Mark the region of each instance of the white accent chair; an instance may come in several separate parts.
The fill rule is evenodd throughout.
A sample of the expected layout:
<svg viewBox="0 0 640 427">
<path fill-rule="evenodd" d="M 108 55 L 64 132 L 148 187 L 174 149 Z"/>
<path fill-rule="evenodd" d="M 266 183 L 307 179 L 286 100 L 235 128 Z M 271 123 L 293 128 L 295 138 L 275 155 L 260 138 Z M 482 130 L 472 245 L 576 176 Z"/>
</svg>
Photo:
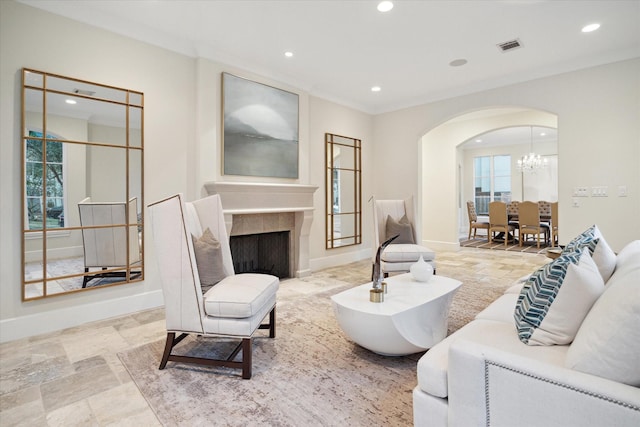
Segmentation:
<svg viewBox="0 0 640 427">
<path fill-rule="evenodd" d="M 384 250 L 381 255 L 380 263 L 381 271 L 384 277 L 388 277 L 389 273 L 398 273 L 409 272 L 411 265 L 418 261 L 421 255 L 425 261 L 432 265 L 435 273 L 436 269 L 435 260 L 435 252 L 427 247 L 420 245 L 420 237 L 415 225 L 416 212 L 414 205 L 413 197 L 403 200 L 373 200 L 374 212 L 374 233 L 373 262 L 375 265 L 375 259 L 378 248 L 390 236 L 386 236 L 386 228 L 387 218 L 390 217 L 399 222 L 405 214 L 411 224 L 414 244 L 402 243 L 391 243 Z"/>
<path fill-rule="evenodd" d="M 252 374 L 252 338 L 256 329 L 269 329 L 269 337 L 275 338 L 275 319 L 276 295 L 280 280 L 275 276 L 264 274 L 235 274 L 219 195 L 211 196 L 186 204 L 181 193 L 160 201 L 149 205 L 152 233 L 164 296 L 167 334 L 165 349 L 159 368 L 164 369 L 168 361 L 219 366 L 242 369 L 242 378 L 249 379 Z M 203 295 L 191 235 L 199 238 L 208 227 L 220 243 L 222 251 L 222 260 L 225 277 Z M 172 354 L 172 349 L 191 333 L 204 337 L 238 338 L 242 340 L 227 359 L 216 359 Z M 241 349 L 242 361 L 234 360 Z M 269 324 L 261 324 L 268 314 Z"/>
<path fill-rule="evenodd" d="M 85 274 L 82 287 L 86 288 L 88 282 L 96 278 L 118 277 L 127 278 L 127 270 L 141 262 L 142 258 L 140 247 L 137 216 L 137 198 L 131 198 L 128 203 L 122 202 L 92 202 L 90 196 L 78 203 L 80 223 L 82 227 L 90 227 L 82 229 L 84 257 L 85 273 L 89 273 L 94 269 L 100 269 L 92 274 Z M 129 270 L 130 279 L 139 276 L 142 272 Z"/>
</svg>

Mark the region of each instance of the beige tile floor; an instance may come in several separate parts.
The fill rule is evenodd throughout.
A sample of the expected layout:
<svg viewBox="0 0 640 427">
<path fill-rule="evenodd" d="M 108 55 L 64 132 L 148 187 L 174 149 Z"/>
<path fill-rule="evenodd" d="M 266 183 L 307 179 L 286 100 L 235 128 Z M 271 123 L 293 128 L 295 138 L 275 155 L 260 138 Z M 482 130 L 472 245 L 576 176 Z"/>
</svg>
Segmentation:
<svg viewBox="0 0 640 427">
<path fill-rule="evenodd" d="M 83 325 L 49 334 L 22 339 L 0 345 L 0 426 L 158 426 L 159 422 L 118 358 L 117 353 L 165 338 L 164 312 L 161 308 Z M 463 248 L 460 252 L 443 252 L 437 254 L 438 274 L 455 277 L 463 281 L 468 277 L 482 278 L 481 282 L 506 285 L 550 260 L 541 255 Z M 332 268 L 314 273 L 315 283 L 322 283 L 323 279 L 335 277 L 350 282 L 370 273 L 370 262 L 366 260 L 346 266 Z"/>
</svg>

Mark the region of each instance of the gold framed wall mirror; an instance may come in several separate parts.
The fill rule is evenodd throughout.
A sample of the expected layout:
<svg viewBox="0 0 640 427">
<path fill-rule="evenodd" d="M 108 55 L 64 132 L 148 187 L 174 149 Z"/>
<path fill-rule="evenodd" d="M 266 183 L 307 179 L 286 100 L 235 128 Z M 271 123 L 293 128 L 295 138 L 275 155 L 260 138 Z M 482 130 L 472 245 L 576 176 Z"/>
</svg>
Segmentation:
<svg viewBox="0 0 640 427">
<path fill-rule="evenodd" d="M 362 244 L 361 177 L 361 140 L 329 133 L 325 133 L 325 178 L 326 222 L 326 249 Z"/>
<path fill-rule="evenodd" d="M 20 140 L 22 155 L 22 300 L 26 301 L 144 280 L 143 183 L 144 147 L 143 93 L 45 72 L 24 68 L 22 72 L 22 134 Z"/>
</svg>

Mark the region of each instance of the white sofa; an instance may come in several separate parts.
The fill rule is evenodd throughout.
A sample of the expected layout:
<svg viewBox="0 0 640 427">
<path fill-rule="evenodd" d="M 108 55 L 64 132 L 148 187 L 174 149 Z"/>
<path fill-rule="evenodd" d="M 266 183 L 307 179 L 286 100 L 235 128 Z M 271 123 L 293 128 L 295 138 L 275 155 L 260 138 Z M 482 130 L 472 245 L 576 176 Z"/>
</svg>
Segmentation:
<svg viewBox="0 0 640 427">
<path fill-rule="evenodd" d="M 514 311 L 525 277 L 519 281 L 469 323 L 439 343 L 423 355 L 417 365 L 418 384 L 413 391 L 414 426 L 429 426 L 640 426 L 640 239 L 627 245 L 615 258 L 615 270 L 604 286 L 604 290 L 587 312 L 572 343 L 568 345 L 527 345 L 520 341 L 514 319 Z M 577 356 L 570 351 L 572 347 L 591 364 L 591 369 L 600 370 L 596 376 L 582 365 L 579 371 L 574 363 Z M 598 336 L 597 346 L 590 340 Z"/>
</svg>

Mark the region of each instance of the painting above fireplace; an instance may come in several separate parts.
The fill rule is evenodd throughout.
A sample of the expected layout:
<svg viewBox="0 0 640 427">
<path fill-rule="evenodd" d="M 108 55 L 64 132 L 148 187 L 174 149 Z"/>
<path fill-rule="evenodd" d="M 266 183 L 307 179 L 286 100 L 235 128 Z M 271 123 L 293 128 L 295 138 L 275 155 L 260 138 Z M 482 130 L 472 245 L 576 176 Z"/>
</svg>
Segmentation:
<svg viewBox="0 0 640 427">
<path fill-rule="evenodd" d="M 298 163 L 299 115 L 298 110 L 299 100 L 297 94 L 255 82 L 226 73 L 222 73 L 223 133 L 223 175 L 237 175 L 288 178 L 298 178 Z"/>
</svg>

